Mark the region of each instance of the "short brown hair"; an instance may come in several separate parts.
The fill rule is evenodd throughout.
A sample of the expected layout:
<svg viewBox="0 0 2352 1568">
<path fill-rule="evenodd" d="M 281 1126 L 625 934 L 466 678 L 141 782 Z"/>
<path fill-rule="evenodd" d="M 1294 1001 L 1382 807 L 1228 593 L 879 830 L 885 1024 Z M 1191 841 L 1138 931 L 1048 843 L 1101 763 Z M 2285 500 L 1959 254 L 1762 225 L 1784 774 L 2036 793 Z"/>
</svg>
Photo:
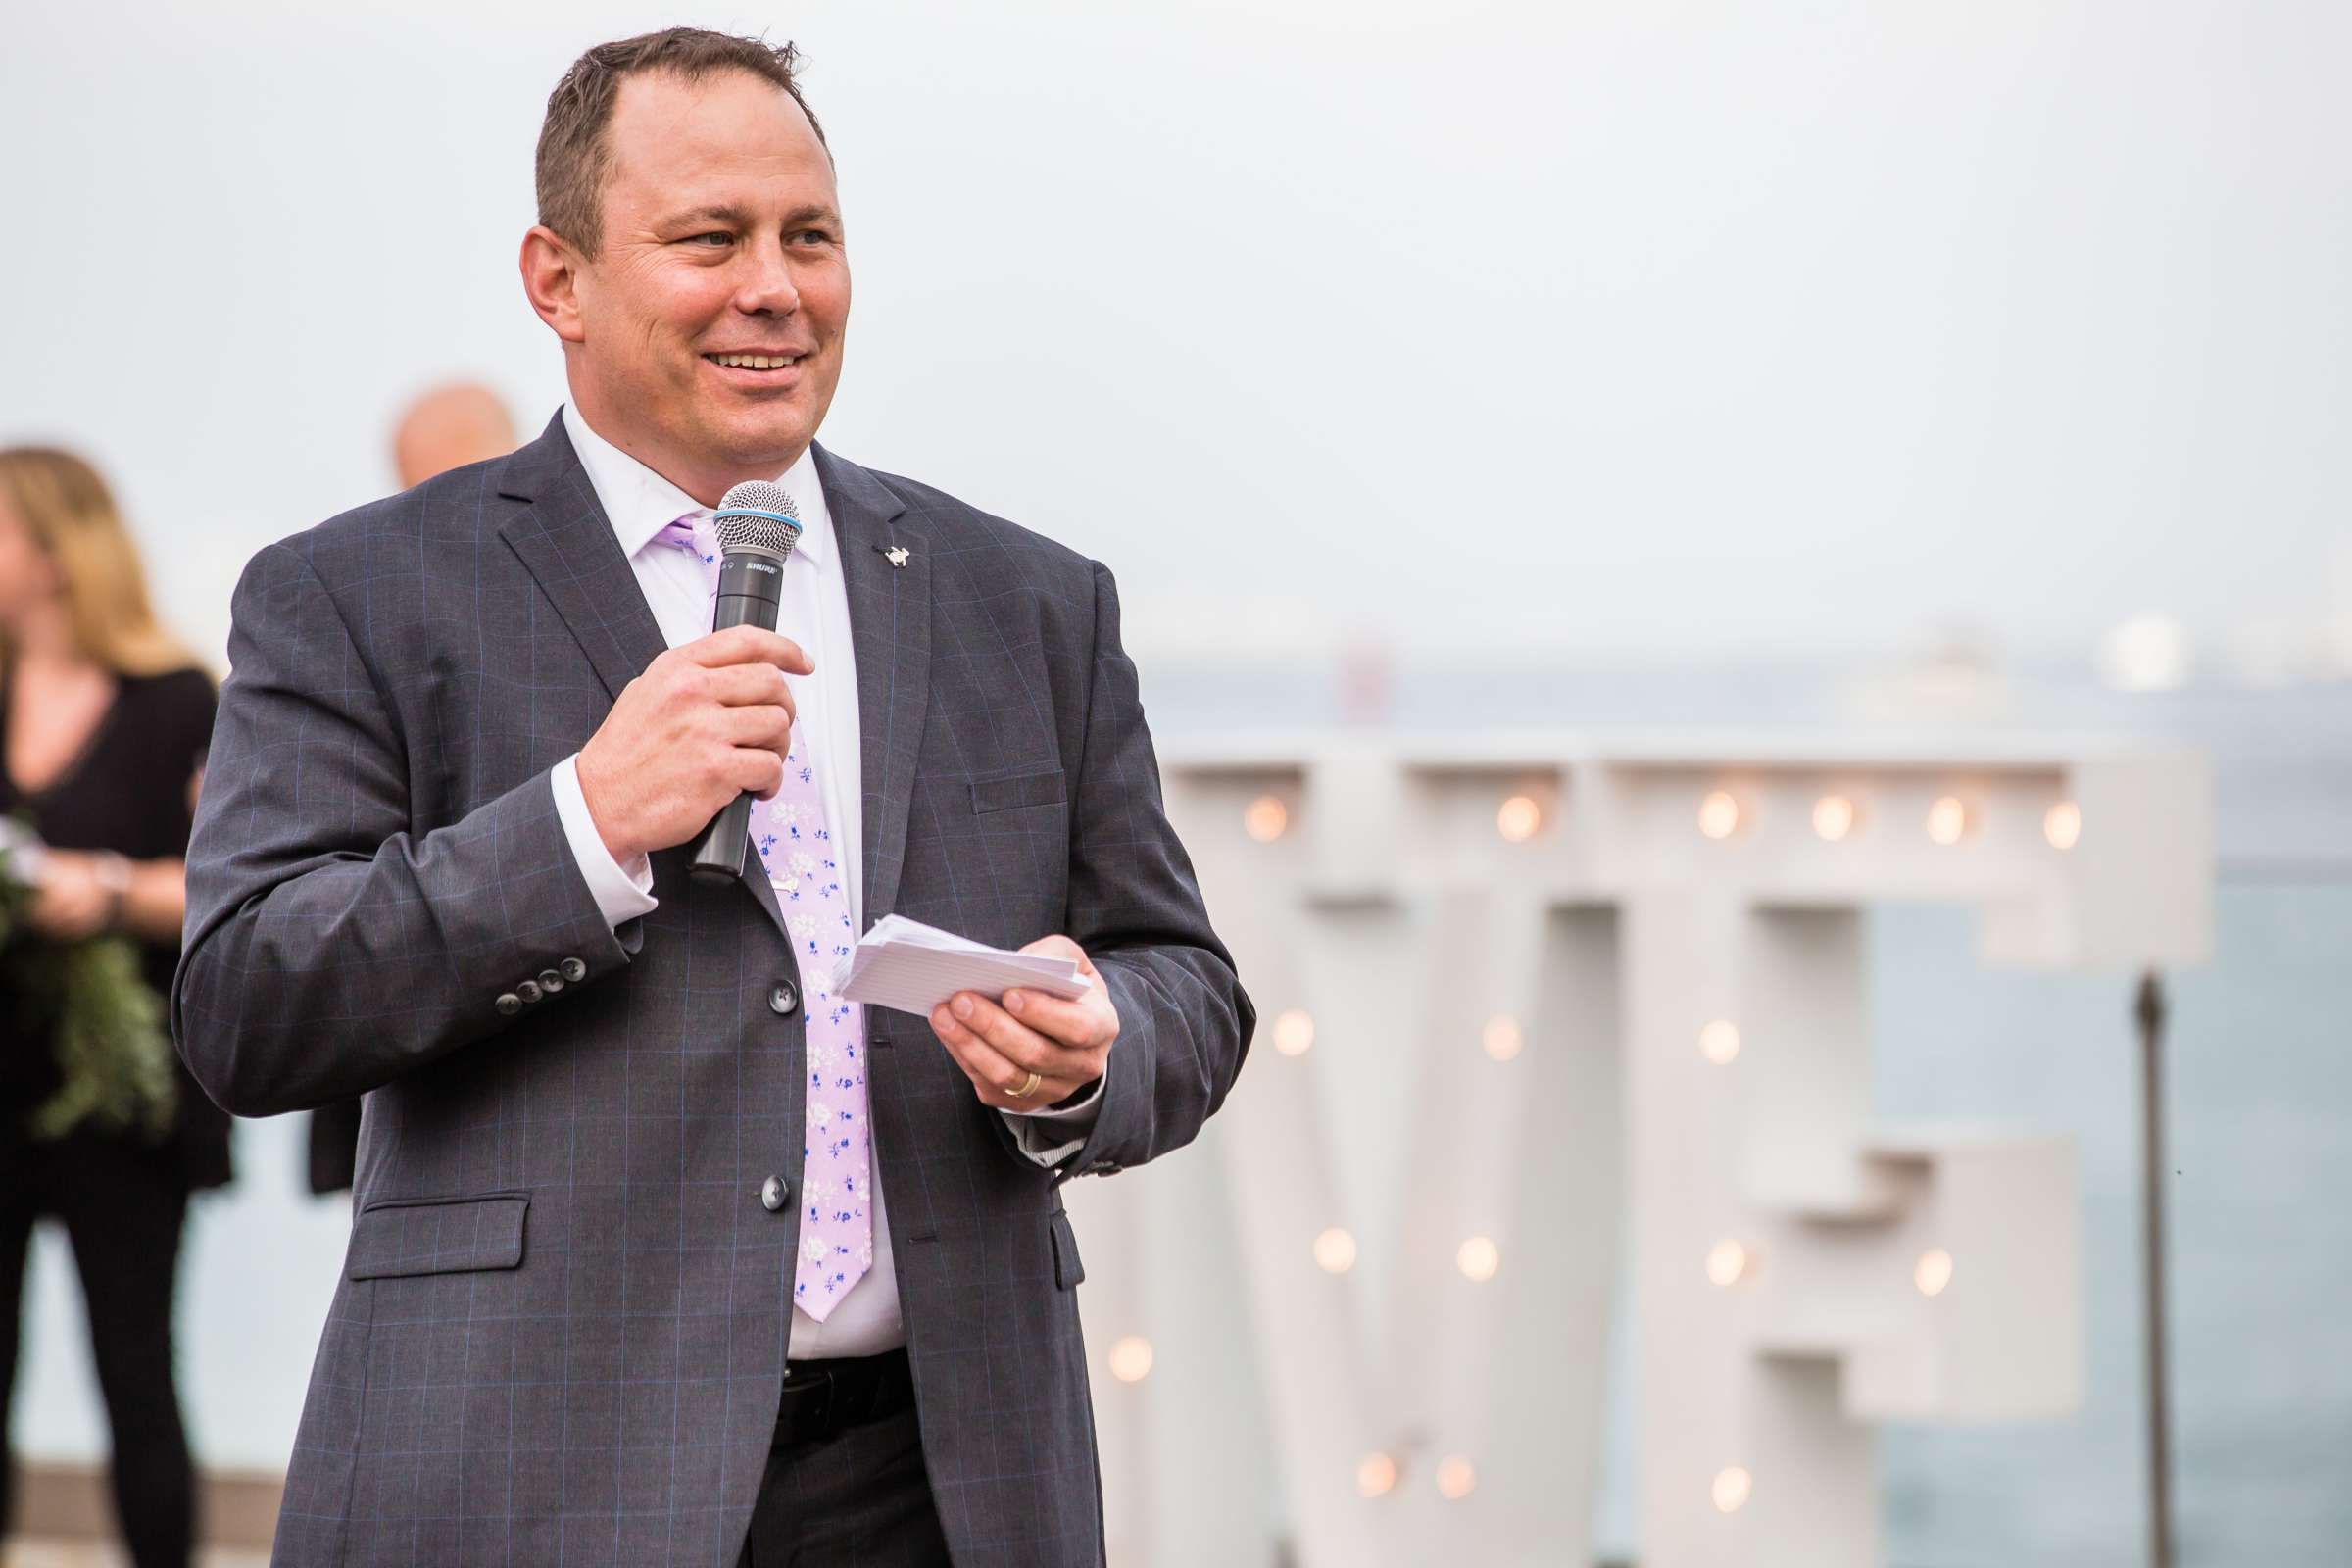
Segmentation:
<svg viewBox="0 0 2352 1568">
<path fill-rule="evenodd" d="M 691 84 L 722 71 L 741 70 L 772 83 L 792 96 L 823 145 L 825 134 L 795 79 L 801 57 L 792 42 L 774 47 L 761 40 L 695 28 L 675 27 L 592 47 L 573 63 L 550 96 L 536 150 L 535 171 L 538 221 L 593 259 L 601 247 L 601 194 L 612 164 L 607 134 L 621 84 L 631 74 L 664 71 Z"/>
</svg>

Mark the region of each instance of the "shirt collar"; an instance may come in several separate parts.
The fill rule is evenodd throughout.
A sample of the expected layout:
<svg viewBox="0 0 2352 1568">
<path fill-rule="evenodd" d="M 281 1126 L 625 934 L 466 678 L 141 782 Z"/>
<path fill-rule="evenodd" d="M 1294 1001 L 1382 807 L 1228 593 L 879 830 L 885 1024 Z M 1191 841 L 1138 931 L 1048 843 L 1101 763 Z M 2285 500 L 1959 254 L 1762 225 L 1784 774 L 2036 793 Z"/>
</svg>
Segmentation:
<svg viewBox="0 0 2352 1568">
<path fill-rule="evenodd" d="M 632 558 L 652 543 L 665 525 L 687 513 L 705 509 L 673 483 L 608 441 L 591 428 L 568 400 L 561 411 L 567 434 L 626 557 Z M 821 566 L 829 558 L 833 541 L 830 517 L 810 446 L 776 481 L 797 501 L 804 527 L 792 554 Z"/>
</svg>

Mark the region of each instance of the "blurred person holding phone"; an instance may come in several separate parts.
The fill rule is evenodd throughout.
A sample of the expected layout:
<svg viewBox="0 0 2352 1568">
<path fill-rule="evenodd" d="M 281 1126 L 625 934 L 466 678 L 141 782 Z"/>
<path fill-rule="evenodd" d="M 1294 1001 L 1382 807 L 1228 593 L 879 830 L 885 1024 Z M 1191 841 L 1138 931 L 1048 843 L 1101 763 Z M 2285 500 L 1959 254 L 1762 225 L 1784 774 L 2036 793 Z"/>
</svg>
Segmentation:
<svg viewBox="0 0 2352 1568">
<path fill-rule="evenodd" d="M 192 1467 L 174 1384 L 172 1314 L 181 1233 L 191 1194 L 229 1181 L 229 1122 L 192 1083 L 165 1037 L 163 1005 L 178 956 L 184 902 L 183 859 L 217 699 L 211 677 L 153 615 L 136 550 L 105 482 L 87 463 L 62 450 L 0 449 L 0 1432 L 14 1388 L 27 1243 L 36 1218 L 52 1214 L 64 1224 L 84 1292 L 94 1361 L 112 1434 L 114 1494 L 122 1530 L 137 1568 L 185 1564 L 192 1546 Z M 0 1489 L 0 1531 L 10 1500 Z"/>
</svg>

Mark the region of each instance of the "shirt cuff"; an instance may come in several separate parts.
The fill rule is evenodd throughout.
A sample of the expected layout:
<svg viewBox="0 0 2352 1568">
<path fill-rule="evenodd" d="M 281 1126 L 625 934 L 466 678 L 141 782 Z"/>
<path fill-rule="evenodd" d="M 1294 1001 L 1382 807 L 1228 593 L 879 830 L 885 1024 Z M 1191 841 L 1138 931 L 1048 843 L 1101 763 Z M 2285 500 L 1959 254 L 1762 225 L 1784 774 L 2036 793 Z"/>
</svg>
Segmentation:
<svg viewBox="0 0 2352 1568">
<path fill-rule="evenodd" d="M 1097 1080 L 1084 1100 L 1062 1108 L 1043 1107 L 1034 1111 L 1000 1110 L 1023 1154 L 1038 1165 L 1051 1167 L 1079 1151 L 1092 1131 L 1100 1113 L 1104 1080 Z"/>
<path fill-rule="evenodd" d="M 576 772 L 577 753 L 563 760 L 551 771 L 551 784 L 558 817 L 585 881 L 608 924 L 615 929 L 658 908 L 658 900 L 652 896 L 653 879 L 648 856 L 638 855 L 625 866 L 613 859 L 592 820 Z"/>
</svg>

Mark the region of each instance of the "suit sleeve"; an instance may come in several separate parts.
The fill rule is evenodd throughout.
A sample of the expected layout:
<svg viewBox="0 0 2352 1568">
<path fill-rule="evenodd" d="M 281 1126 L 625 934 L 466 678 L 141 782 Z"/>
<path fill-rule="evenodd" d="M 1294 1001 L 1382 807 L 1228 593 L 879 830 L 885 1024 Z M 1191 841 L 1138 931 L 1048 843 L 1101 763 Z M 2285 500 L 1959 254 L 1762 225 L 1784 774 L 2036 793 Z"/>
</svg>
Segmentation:
<svg viewBox="0 0 2352 1568">
<path fill-rule="evenodd" d="M 234 1113 L 265 1116 L 359 1095 L 502 1031 L 520 1014 L 573 1004 L 575 990 L 520 1004 L 518 983 L 577 958 L 589 980 L 623 966 L 640 928 L 617 933 L 606 921 L 571 854 L 546 773 L 530 778 L 453 822 L 419 831 L 411 814 L 408 749 L 395 714 L 334 599 L 299 550 L 280 543 L 249 564 L 232 600 L 231 674 L 223 686 L 189 851 L 183 953 L 171 999 L 174 1040 L 193 1076 L 215 1102 Z"/>
<path fill-rule="evenodd" d="M 1229 953 L 1211 928 L 1189 858 L 1164 814 L 1158 767 L 1143 712 L 1135 667 L 1120 646 L 1117 590 L 1108 569 L 1094 564 L 1096 621 L 1084 744 L 1073 800 L 1067 933 L 1085 949 L 1102 976 L 1121 1020 L 1092 1131 L 1060 1167 L 1065 1174 L 1106 1174 L 1156 1157 L 1191 1141 L 1220 1104 L 1240 1070 L 1253 1031 L 1256 1010 L 1239 981 Z"/>
</svg>

